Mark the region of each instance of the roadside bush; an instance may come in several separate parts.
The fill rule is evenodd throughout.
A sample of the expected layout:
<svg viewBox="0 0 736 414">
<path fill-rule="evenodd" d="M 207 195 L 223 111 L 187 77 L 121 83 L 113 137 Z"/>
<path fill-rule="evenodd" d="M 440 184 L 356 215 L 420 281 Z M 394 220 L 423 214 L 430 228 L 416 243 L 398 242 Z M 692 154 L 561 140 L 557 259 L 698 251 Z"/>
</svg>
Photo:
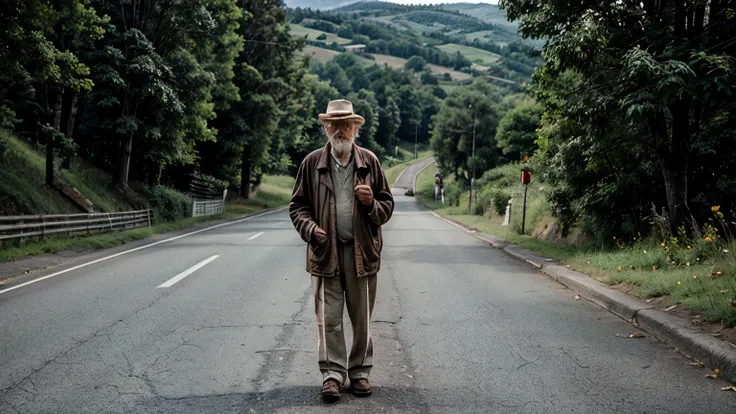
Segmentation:
<svg viewBox="0 0 736 414">
<path fill-rule="evenodd" d="M 147 195 L 150 208 L 154 211 L 157 221 L 174 221 L 191 216 L 192 199 L 186 195 L 168 187 L 162 186 L 147 187 Z"/>
<path fill-rule="evenodd" d="M 458 184 L 453 182 L 448 184 L 447 181 L 444 185 L 444 194 L 446 203 L 451 206 L 458 206 L 459 204 L 460 198 L 463 193 L 462 188 Z"/>
<path fill-rule="evenodd" d="M 529 191 L 527 197 L 527 206 L 526 215 L 525 234 L 530 234 L 536 225 L 546 218 L 552 217 L 552 207 L 543 193 L 530 185 Z M 523 214 L 523 200 L 522 191 L 517 191 L 514 200 L 511 217 L 511 224 L 516 231 L 521 235 L 521 230 Z"/>
<path fill-rule="evenodd" d="M 495 212 L 499 215 L 503 215 L 505 214 L 508 203 L 511 198 L 511 193 L 506 190 L 498 188 L 492 188 L 490 196 L 492 200 L 492 205 Z"/>
<path fill-rule="evenodd" d="M 475 200 L 474 210 L 473 213 L 477 215 L 485 215 L 491 208 L 493 187 L 487 186 L 480 189 L 477 193 Z"/>
</svg>

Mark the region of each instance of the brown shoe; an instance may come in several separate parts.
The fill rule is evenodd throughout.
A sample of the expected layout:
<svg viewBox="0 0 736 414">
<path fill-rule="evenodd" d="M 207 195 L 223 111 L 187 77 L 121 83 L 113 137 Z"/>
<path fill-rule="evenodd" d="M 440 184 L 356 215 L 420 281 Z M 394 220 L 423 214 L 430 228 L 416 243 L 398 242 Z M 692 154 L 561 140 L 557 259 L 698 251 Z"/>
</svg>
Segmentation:
<svg viewBox="0 0 736 414">
<path fill-rule="evenodd" d="M 341 386 L 336 379 L 327 379 L 323 384 L 321 394 L 323 401 L 327 403 L 334 403 L 340 399 L 341 390 Z"/>
<path fill-rule="evenodd" d="M 372 393 L 372 387 L 367 379 L 357 379 L 355 380 L 351 380 L 351 391 L 355 396 L 360 397 L 369 397 Z"/>
</svg>

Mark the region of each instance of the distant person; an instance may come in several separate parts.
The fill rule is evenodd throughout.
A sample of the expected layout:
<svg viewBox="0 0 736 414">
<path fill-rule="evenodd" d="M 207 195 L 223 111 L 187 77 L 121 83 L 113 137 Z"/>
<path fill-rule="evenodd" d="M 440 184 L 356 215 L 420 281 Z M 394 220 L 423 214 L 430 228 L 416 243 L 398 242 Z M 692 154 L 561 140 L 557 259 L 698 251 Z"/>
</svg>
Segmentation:
<svg viewBox="0 0 736 414">
<path fill-rule="evenodd" d="M 369 376 L 372 366 L 373 347 L 370 322 L 375 300 L 377 280 L 383 243 L 381 228 L 392 216 L 394 205 L 393 197 L 377 157 L 371 152 L 354 144 L 360 126 L 364 124 L 364 118 L 354 113 L 352 103 L 345 100 L 329 101 L 326 113 L 318 115 L 328 139 L 326 146 L 309 154 L 303 161 L 298 171 L 289 208 L 291 220 L 304 241 L 310 244 L 307 249 L 306 271 L 311 273 L 318 329 L 318 361 L 323 380 L 321 395 L 326 402 L 337 402 L 348 379 L 351 392 L 358 396 L 369 396 L 372 392 Z M 342 326 L 343 309 L 346 305 L 354 332 L 352 348 L 348 357 Z"/>
</svg>

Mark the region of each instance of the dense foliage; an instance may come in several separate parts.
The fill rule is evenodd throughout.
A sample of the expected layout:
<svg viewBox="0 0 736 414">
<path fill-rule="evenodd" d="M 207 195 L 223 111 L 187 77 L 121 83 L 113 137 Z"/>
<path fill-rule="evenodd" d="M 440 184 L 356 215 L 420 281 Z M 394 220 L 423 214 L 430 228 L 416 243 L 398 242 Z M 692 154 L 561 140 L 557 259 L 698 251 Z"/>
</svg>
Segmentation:
<svg viewBox="0 0 736 414">
<path fill-rule="evenodd" d="M 543 53 L 545 63 L 536 74 L 537 96 L 545 106 L 545 119 L 541 138 L 544 174 L 560 189 L 554 197 L 558 204 L 572 203 L 570 214 L 584 215 L 602 235 L 623 230 L 633 231 L 647 227 L 645 217 L 651 214 L 652 206 L 666 206 L 673 233 L 681 226 L 692 229 L 709 214 L 711 205 L 733 208 L 736 194 L 731 179 L 735 172 L 734 148 L 736 68 L 734 64 L 736 27 L 735 2 L 727 0 L 615 2 L 611 3 L 584 1 L 574 6 L 526 0 L 508 0 L 500 2 L 512 19 L 523 19 L 520 28 L 524 35 L 549 38 Z"/>
</svg>

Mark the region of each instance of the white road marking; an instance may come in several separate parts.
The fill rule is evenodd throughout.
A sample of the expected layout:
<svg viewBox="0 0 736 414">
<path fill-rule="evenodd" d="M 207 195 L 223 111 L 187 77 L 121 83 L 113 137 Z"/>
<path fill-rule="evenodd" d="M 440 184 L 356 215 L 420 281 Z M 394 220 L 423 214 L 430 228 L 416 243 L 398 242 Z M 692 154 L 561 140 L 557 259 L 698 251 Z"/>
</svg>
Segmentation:
<svg viewBox="0 0 736 414">
<path fill-rule="evenodd" d="M 104 257 L 85 263 L 33 280 L 0 291 L 0 295 L 44 280 L 94 264 L 114 258 L 119 256 L 138 251 L 176 240 L 220 227 L 239 223 L 263 216 L 280 212 L 288 208 L 287 206 L 276 210 L 259 214 L 230 222 L 222 223 L 202 229 L 194 231 L 181 235 L 149 244 Z"/>
<path fill-rule="evenodd" d="M 254 239 L 260 236 L 266 232 L 261 232 L 259 233 L 258 233 L 254 235 L 247 239 L 249 241 Z"/>
<path fill-rule="evenodd" d="M 188 269 L 158 286 L 157 289 L 163 288 L 167 288 L 172 286 L 179 281 L 183 279 L 196 271 L 219 257 L 219 255 L 215 255 L 207 259 Z"/>
<path fill-rule="evenodd" d="M 273 225 L 270 227 L 274 228 L 279 226 L 283 224 L 284 223 L 286 222 L 284 221 L 279 221 L 277 222 Z"/>
</svg>

